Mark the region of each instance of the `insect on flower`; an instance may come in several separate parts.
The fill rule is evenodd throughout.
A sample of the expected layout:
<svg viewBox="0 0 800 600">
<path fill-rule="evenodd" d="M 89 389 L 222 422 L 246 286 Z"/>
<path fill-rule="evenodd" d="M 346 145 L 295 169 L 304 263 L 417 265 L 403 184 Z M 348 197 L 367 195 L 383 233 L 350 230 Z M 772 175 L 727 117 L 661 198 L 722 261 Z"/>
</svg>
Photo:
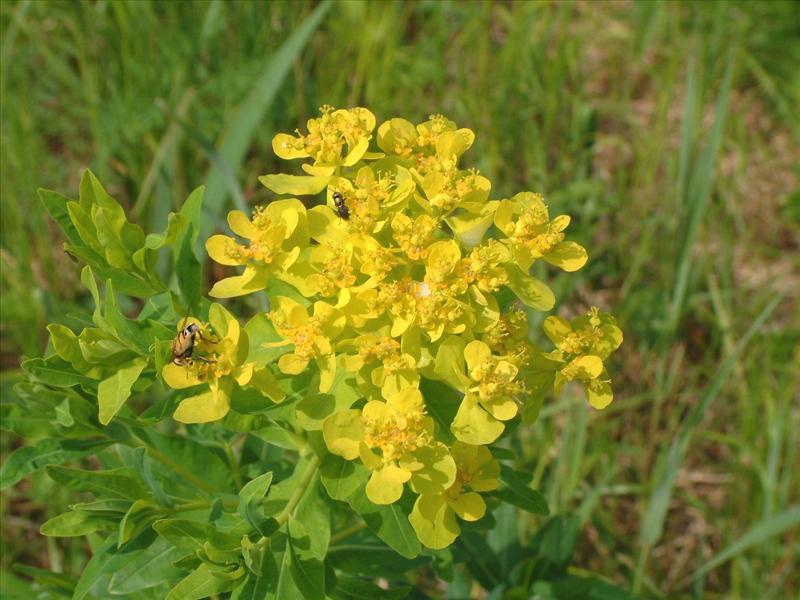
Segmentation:
<svg viewBox="0 0 800 600">
<path fill-rule="evenodd" d="M 190 365 L 193 359 L 192 357 L 196 341 L 203 338 L 200 332 L 200 324 L 193 322 L 182 327 L 172 342 L 172 361 L 175 365 L 180 366 Z M 215 361 L 204 357 L 195 356 L 196 359 L 210 363 Z M 185 317 L 184 324 L 187 321 Z"/>
<path fill-rule="evenodd" d="M 349 210 L 345 203 L 345 199 L 340 192 L 336 191 L 337 192 L 333 192 L 332 196 L 336 209 L 336 211 L 341 219 L 348 220 L 350 215 Z"/>
</svg>

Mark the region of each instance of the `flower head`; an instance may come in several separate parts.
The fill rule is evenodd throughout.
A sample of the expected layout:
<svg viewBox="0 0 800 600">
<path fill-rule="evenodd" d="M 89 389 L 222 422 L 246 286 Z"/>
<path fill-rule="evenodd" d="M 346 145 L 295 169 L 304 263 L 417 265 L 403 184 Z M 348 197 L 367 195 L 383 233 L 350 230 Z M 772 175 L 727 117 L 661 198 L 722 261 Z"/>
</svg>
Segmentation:
<svg viewBox="0 0 800 600">
<path fill-rule="evenodd" d="M 557 391 L 568 381 L 579 380 L 583 383 L 590 403 L 594 407 L 600 409 L 605 408 L 613 399 L 609 378 L 603 364 L 604 360 L 619 347 L 622 341 L 622 333 L 612 316 L 593 307 L 589 312 L 570 321 L 552 315 L 544 321 L 544 331 L 558 350 L 547 356 L 560 362 L 561 366 L 556 375 L 555 384 Z"/>
<path fill-rule="evenodd" d="M 438 549 L 449 546 L 460 533 L 460 528 L 455 518 L 456 515 L 464 521 L 476 521 L 483 517 L 486 511 L 486 504 L 479 492 L 491 491 L 499 487 L 500 466 L 486 447 L 466 444 L 458 441 L 453 444 L 452 455 L 456 463 L 457 471 L 454 483 L 440 494 L 421 494 L 417 499 L 409 519 L 421 542 L 429 548 Z"/>
<path fill-rule="evenodd" d="M 402 494 L 404 485 L 407 481 L 416 492 L 433 493 L 448 488 L 455 480 L 456 470 L 454 461 L 444 444 L 435 440 L 433 420 L 425 414 L 423 397 L 417 388 L 406 388 L 385 401 L 371 400 L 360 410 L 354 409 L 334 413 L 323 423 L 323 436 L 330 451 L 349 460 L 359 457 L 372 472 L 366 490 L 368 498 L 376 504 L 389 504 L 398 500 Z"/>
<path fill-rule="evenodd" d="M 248 339 L 246 333 L 242 331 L 238 321 L 220 305 L 212 304 L 209 312 L 210 324 L 206 325 L 192 316 L 178 323 L 178 331 L 193 323 L 199 327 L 194 343 L 192 355 L 182 366 L 169 361 L 162 369 L 162 377 L 165 383 L 175 390 L 208 385 L 208 391 L 182 400 L 174 414 L 176 420 L 186 423 L 197 423 L 214 421 L 223 418 L 229 411 L 231 394 L 234 384 L 253 387 L 274 401 L 281 401 L 284 396 L 271 372 L 264 368 L 257 368 L 255 364 L 247 361 L 248 349 Z"/>
<path fill-rule="evenodd" d="M 360 107 L 336 110 L 327 105 L 320 108 L 321 116 L 307 121 L 308 133 L 304 135 L 299 132 L 294 136 L 286 134 L 277 134 L 273 140 L 273 149 L 278 156 L 285 159 L 303 158 L 308 157 L 314 159 L 314 167 L 323 167 L 352 166 L 362 159 L 367 151 L 372 132 L 375 126 L 375 117 L 368 109 Z"/>
<path fill-rule="evenodd" d="M 220 298 L 239 296 L 264 289 L 269 276 L 281 277 L 295 263 L 302 249 L 308 245 L 309 237 L 305 207 L 297 199 L 278 200 L 264 207 L 256 208 L 251 219 L 240 211 L 231 211 L 228 216 L 228 225 L 234 233 L 247 240 L 247 244 L 241 244 L 231 237 L 223 235 L 213 235 L 206 241 L 206 248 L 209 255 L 218 264 L 246 267 L 241 275 L 220 280 L 212 288 L 209 295 Z"/>
<path fill-rule="evenodd" d="M 548 208 L 541 195 L 529 192 L 518 193 L 510 200 L 501 200 L 495 215 L 495 224 L 507 236 L 508 242 L 515 253 L 516 260 L 526 269 L 536 260 L 540 258 L 566 271 L 576 271 L 586 263 L 587 257 L 585 249 L 574 242 L 566 241 L 564 231 L 569 224 L 571 218 L 565 214 L 550 220 Z"/>
</svg>

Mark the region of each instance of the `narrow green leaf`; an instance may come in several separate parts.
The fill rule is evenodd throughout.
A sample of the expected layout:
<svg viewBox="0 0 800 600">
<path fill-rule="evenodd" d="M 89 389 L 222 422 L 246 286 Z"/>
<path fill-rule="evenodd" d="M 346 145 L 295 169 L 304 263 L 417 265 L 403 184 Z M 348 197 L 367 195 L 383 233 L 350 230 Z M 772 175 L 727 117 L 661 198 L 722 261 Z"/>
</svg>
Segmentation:
<svg viewBox="0 0 800 600">
<path fill-rule="evenodd" d="M 177 580 L 183 574 L 180 570 L 173 566 L 172 562 L 178 560 L 183 554 L 179 549 L 172 546 L 164 539 L 160 538 L 120 569 L 114 572 L 109 583 L 109 590 L 112 594 L 126 596 L 142 590 L 155 587 L 163 583 Z"/>
<path fill-rule="evenodd" d="M 37 442 L 33 445 L 20 448 L 10 454 L 0 470 L 0 489 L 4 489 L 14 484 L 27 475 L 48 465 L 53 465 L 80 458 L 98 452 L 112 443 L 108 440 L 82 440 L 46 438 Z"/>
<path fill-rule="evenodd" d="M 401 555 L 407 558 L 414 558 L 421 552 L 421 547 L 417 537 L 408 519 L 408 513 L 403 510 L 399 503 L 387 505 L 374 505 L 366 496 L 364 488 L 360 488 L 347 500 L 352 508 L 362 517 L 369 528 L 382 540 Z"/>
<path fill-rule="evenodd" d="M 677 261 L 677 271 L 670 310 L 670 325 L 669 332 L 673 332 L 680 322 L 686 298 L 693 263 L 692 252 L 704 215 L 709 204 L 716 170 L 716 159 L 721 143 L 728 107 L 728 102 L 732 84 L 734 65 L 733 51 L 729 55 L 715 110 L 715 120 L 705 146 L 700 156 L 688 186 L 687 197 L 684 204 L 688 204 L 688 212 L 680 230 L 686 232 L 682 241 Z M 686 170 L 680 173 L 684 178 L 680 183 L 685 186 Z M 687 104 L 693 100 L 687 97 Z M 692 130 L 682 132 L 688 135 Z M 687 95 L 693 90 L 687 89 Z"/>
<path fill-rule="evenodd" d="M 385 545 L 362 543 L 335 545 L 331 547 L 326 559 L 331 565 L 338 570 L 354 575 L 366 577 L 384 577 L 388 572 L 397 573 L 403 573 L 427 564 L 431 561 L 431 556 L 418 556 L 412 559 L 404 557 Z"/>
<path fill-rule="evenodd" d="M 101 513 L 83 510 L 71 510 L 48 520 L 40 527 L 40 533 L 46 536 L 61 537 L 73 537 L 86 535 L 98 531 L 112 531 L 118 526 L 119 518 L 113 518 L 114 513 Z"/>
<path fill-rule="evenodd" d="M 501 465 L 501 481 L 506 485 L 494 493 L 497 497 L 518 507 L 528 512 L 535 514 L 545 515 L 549 514 L 549 510 L 545 496 L 528 486 L 531 479 L 505 465 Z"/>
<path fill-rule="evenodd" d="M 723 384 L 728 378 L 743 351 L 772 313 L 782 298 L 777 296 L 760 313 L 726 359 L 720 366 L 701 398 L 692 408 L 686 418 L 682 420 L 682 429 L 670 446 L 662 451 L 656 464 L 652 479 L 656 484 L 650 493 L 647 503 L 647 508 L 639 535 L 640 543 L 646 547 L 650 547 L 658 541 L 662 534 L 664 522 L 676 479 L 693 435 L 703 416 L 716 398 Z"/>
<path fill-rule="evenodd" d="M 324 499 L 319 474 L 317 474 L 299 503 L 293 516 L 305 527 L 310 539 L 310 550 L 312 555 L 320 561 L 324 561 L 327 553 L 331 535 L 331 507 Z"/>
<path fill-rule="evenodd" d="M 62 388 L 80 385 L 90 388 L 98 383 L 93 378 L 77 373 L 71 365 L 56 355 L 47 359 L 37 358 L 29 359 L 22 361 L 21 365 L 24 371 L 30 375 L 33 380 L 49 385 Z"/>
<path fill-rule="evenodd" d="M 136 382 L 148 362 L 144 359 L 135 359 L 127 365 L 119 368 L 112 376 L 100 382 L 98 388 L 99 420 L 101 424 L 107 425 L 123 405 L 130 395 L 132 386 Z"/>
<path fill-rule="evenodd" d="M 38 195 L 41 201 L 50 215 L 60 226 L 66 238 L 71 244 L 79 246 L 83 244 L 81 237 L 71 219 L 68 210 L 67 203 L 72 201 L 56 192 L 40 188 L 38 191 Z"/>
<path fill-rule="evenodd" d="M 764 544 L 768 539 L 792 530 L 800 525 L 800 505 L 796 505 L 781 513 L 760 521 L 741 537 L 695 571 L 692 579 L 697 579 L 725 562 L 747 550 L 752 546 Z"/>
<path fill-rule="evenodd" d="M 195 248 L 200 229 L 200 219 L 205 191 L 205 187 L 201 186 L 194 190 L 185 201 L 179 212 L 185 219 L 187 225 L 176 237 L 173 247 L 173 257 L 174 269 L 180 289 L 186 302 L 187 307 L 198 310 L 202 284 L 202 268 L 195 252 Z"/>
<path fill-rule="evenodd" d="M 287 542 L 287 552 L 289 556 L 288 566 L 292 579 L 306 600 L 325 599 L 325 571 L 321 561 L 314 557 L 310 548 L 311 544 L 309 536 L 301 522 L 291 517 L 288 523 L 289 536 Z"/>
<path fill-rule="evenodd" d="M 148 497 L 148 493 L 140 481 L 133 476 L 133 472 L 128 469 L 122 468 L 103 471 L 89 471 L 52 465 L 47 467 L 47 472 L 50 478 L 74 491 L 85 492 L 114 497 L 135 500 Z"/>
<path fill-rule="evenodd" d="M 211 572 L 208 564 L 204 563 L 201 565 L 172 588 L 166 598 L 166 600 L 198 600 L 229 591 L 236 586 L 237 581 L 218 578 Z"/>
</svg>

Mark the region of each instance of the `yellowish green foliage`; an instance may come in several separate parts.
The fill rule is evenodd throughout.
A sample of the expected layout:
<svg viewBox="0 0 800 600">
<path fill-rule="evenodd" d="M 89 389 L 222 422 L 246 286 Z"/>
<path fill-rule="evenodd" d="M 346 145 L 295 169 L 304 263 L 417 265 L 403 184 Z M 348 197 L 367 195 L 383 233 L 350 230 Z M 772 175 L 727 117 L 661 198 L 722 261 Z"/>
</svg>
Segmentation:
<svg viewBox="0 0 800 600">
<path fill-rule="evenodd" d="M 247 360 L 251 344 L 236 320 L 219 305 L 212 305 L 209 325 L 199 323 L 195 360 L 184 366 L 166 364 L 161 373 L 170 387 L 207 389 L 180 402 L 174 418 L 187 423 L 219 420 L 229 412 L 232 386 L 255 388 L 277 403 L 285 397 L 277 380 L 312 373 L 319 391 L 319 408 L 310 407 L 317 395 L 304 399 L 304 410 L 322 416 L 322 436 L 329 452 L 350 461 L 358 460 L 370 471 L 365 493 L 377 505 L 397 503 L 406 491 L 417 496 L 409 519 L 421 542 L 432 549 L 449 546 L 459 534 L 458 520 L 473 521 L 482 518 L 487 506 L 481 494 L 498 488 L 500 468 L 490 449 L 520 412 L 534 419 L 545 393 L 575 379 L 582 383 L 592 407 L 604 408 L 613 398 L 604 362 L 623 340 L 614 318 L 595 309 L 571 321 L 552 315 L 545 320 L 544 331 L 557 349 L 545 353 L 530 342 L 526 310 L 552 310 L 556 298 L 546 284 L 529 274 L 538 259 L 571 273 L 587 262 L 586 250 L 566 237 L 569 216 L 552 217 L 542 195 L 524 191 L 508 199 L 490 200 L 491 182 L 476 171 L 458 168 L 461 157 L 475 143 L 474 133 L 439 115 L 417 125 L 395 117 L 377 127 L 374 115 L 364 107 L 346 110 L 323 107 L 319 118 L 308 120 L 306 133 L 280 134 L 273 139 L 273 150 L 284 159 L 305 159 L 302 175 L 270 174 L 259 179 L 278 195 L 309 196 L 325 191 L 325 204 L 290 196 L 255 209 L 251 217 L 234 210 L 227 219 L 234 236 L 214 235 L 205 242 L 209 257 L 223 265 L 244 267 L 243 273 L 216 282 L 209 295 L 225 299 L 263 291 L 278 279 L 291 294 L 270 296 L 268 317 L 280 339 L 258 342 L 259 347 L 279 353 L 275 371 Z M 423 380 L 438 381 L 451 388 L 459 400 L 450 422 L 435 421 L 429 408 L 441 400 L 421 393 Z M 323 405 L 325 394 L 340 395 L 348 387 L 349 404 Z M 338 207 L 333 194 L 344 199 Z M 369 149 L 374 137 L 379 148 Z"/>
</svg>

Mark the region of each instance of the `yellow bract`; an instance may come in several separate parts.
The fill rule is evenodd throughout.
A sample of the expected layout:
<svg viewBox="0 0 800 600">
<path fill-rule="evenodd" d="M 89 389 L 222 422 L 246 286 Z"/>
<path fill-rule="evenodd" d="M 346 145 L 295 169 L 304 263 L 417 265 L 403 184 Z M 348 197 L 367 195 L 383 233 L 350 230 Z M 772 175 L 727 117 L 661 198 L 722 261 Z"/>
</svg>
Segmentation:
<svg viewBox="0 0 800 600">
<path fill-rule="evenodd" d="M 257 368 L 253 362 L 247 362 L 248 339 L 235 318 L 219 304 L 212 304 L 209 313 L 210 325 L 206 326 L 193 316 L 178 324 L 179 331 L 192 322 L 201 326 L 195 339 L 192 357 L 181 366 L 169 361 L 162 369 L 162 380 L 173 389 L 183 389 L 207 384 L 208 391 L 183 399 L 173 415 L 176 420 L 186 423 L 203 423 L 219 420 L 226 416 L 230 408 L 230 398 L 234 385 L 253 387 L 273 401 L 280 402 L 285 396 L 271 372 L 265 368 Z M 224 331 L 224 337 L 218 336 Z"/>
</svg>

